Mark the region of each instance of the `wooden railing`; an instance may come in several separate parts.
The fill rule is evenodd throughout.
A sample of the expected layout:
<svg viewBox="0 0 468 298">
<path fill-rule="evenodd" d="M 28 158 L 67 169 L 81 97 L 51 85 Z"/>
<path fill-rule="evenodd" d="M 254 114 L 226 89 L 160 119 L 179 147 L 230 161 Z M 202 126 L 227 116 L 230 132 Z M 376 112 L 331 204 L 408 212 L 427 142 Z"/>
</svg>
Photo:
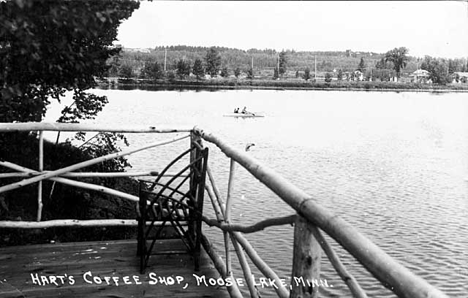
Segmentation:
<svg viewBox="0 0 468 298">
<path fill-rule="evenodd" d="M 230 165 L 228 186 L 225 201 L 216 185 L 215 179 L 209 167 L 206 188 L 216 219 L 210 219 L 203 215 L 202 219 L 207 225 L 221 228 L 224 236 L 224 260 L 207 237 L 203 236 L 203 245 L 224 280 L 234 280 L 232 265 L 231 247 L 235 249 L 251 297 L 259 297 L 247 258 L 270 280 L 274 282 L 277 295 L 282 298 L 293 297 L 318 297 L 319 283 L 295 283 L 291 277 L 291 285 L 286 285 L 259 255 L 244 235 L 277 225 L 294 224 L 294 238 L 293 261 L 291 276 L 311 281 L 320 279 L 320 263 L 323 251 L 342 280 L 349 288 L 354 297 L 368 297 L 364 291 L 343 264 L 335 251 L 322 234 L 325 233 L 337 242 L 383 285 L 392 291 L 399 297 L 412 298 L 435 297 L 448 297 L 400 264 L 362 234 L 338 216 L 316 203 L 313 197 L 255 159 L 243 150 L 236 149 L 213 134 L 197 128 L 133 127 L 110 127 L 76 124 L 40 123 L 0 123 L 0 132 L 31 131 L 39 131 L 39 162 L 37 171 L 0 159 L 0 165 L 16 171 L 9 173 L 1 173 L 0 178 L 11 177 L 25 178 L 15 183 L 0 186 L 0 193 L 35 183 L 39 184 L 37 222 L 11 221 L 0 221 L 0 227 L 39 228 L 58 226 L 104 226 L 137 225 L 136 220 L 59 220 L 41 221 L 42 207 L 41 182 L 47 179 L 57 182 L 93 190 L 137 202 L 138 197 L 112 189 L 68 179 L 72 177 L 101 177 L 148 176 L 153 172 L 115 173 L 78 173 L 72 171 L 110 159 L 127 155 L 151 148 L 175 142 L 189 137 L 214 144 L 231 160 Z M 156 142 L 134 149 L 118 152 L 53 171 L 44 171 L 43 166 L 43 138 L 41 134 L 45 131 L 64 131 L 138 133 L 178 133 L 183 134 L 170 139 Z M 232 222 L 231 213 L 233 202 L 232 195 L 237 166 L 242 166 L 253 176 L 270 189 L 292 208 L 292 214 L 284 217 L 267 219 L 252 225 L 243 225 Z M 237 285 L 234 281 L 227 289 L 232 297 L 243 297 Z"/>
</svg>

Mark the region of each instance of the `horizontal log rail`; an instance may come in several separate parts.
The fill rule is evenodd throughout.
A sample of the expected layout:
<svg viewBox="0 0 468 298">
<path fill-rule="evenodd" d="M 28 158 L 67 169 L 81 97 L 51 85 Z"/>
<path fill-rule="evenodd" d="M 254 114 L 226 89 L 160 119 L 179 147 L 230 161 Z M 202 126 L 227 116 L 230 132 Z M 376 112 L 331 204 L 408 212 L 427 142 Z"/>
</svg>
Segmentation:
<svg viewBox="0 0 468 298">
<path fill-rule="evenodd" d="M 124 177 L 157 176 L 160 174 L 156 171 L 136 171 L 134 172 L 72 172 L 61 174 L 60 177 L 71 178 L 90 178 L 94 177 L 103 178 L 115 178 Z M 5 178 L 24 178 L 37 176 L 51 171 L 36 171 L 32 170 L 20 173 L 16 172 L 6 173 L 0 173 L 0 179 Z M 176 173 L 165 173 L 162 177 L 173 177 Z"/>
<path fill-rule="evenodd" d="M 49 123 L 43 122 L 39 123 L 33 122 L 27 122 L 23 123 L 0 123 L 0 131 L 7 132 L 49 131 L 72 132 L 105 132 L 128 133 L 164 133 L 191 132 L 194 127 L 184 127 L 150 126 L 131 126 L 125 125 L 121 126 L 117 125 L 99 125 L 91 124 L 69 123 Z"/>
<path fill-rule="evenodd" d="M 139 224 L 136 219 L 96 219 L 88 220 L 66 219 L 57 219 L 55 220 L 48 220 L 39 222 L 35 221 L 0 221 L 0 228 L 23 229 L 35 229 L 63 227 L 109 227 L 116 226 L 135 227 Z M 156 226 L 161 226 L 163 223 L 157 222 L 153 224 Z M 181 225 L 185 225 L 188 223 L 185 221 L 180 221 Z"/>
<path fill-rule="evenodd" d="M 98 227 L 117 226 L 136 227 L 138 223 L 135 219 L 111 219 L 89 220 L 63 219 L 59 220 L 50 220 L 37 222 L 35 221 L 0 221 L 0 228 L 12 228 L 33 229 L 37 229 L 57 227 Z"/>
<path fill-rule="evenodd" d="M 169 140 L 156 142 L 136 149 L 126 150 L 57 170 L 47 171 L 43 169 L 43 160 L 42 135 L 43 131 L 146 133 L 190 133 L 193 139 L 202 140 L 216 145 L 230 160 L 229 178 L 227 192 L 223 197 L 208 166 L 208 177 L 205 190 L 210 200 L 216 219 L 210 219 L 202 214 L 202 220 L 209 226 L 219 228 L 224 234 L 224 260 L 207 238 L 203 235 L 202 243 L 223 278 L 236 278 L 232 268 L 232 259 L 231 252 L 235 252 L 247 284 L 250 296 L 256 298 L 261 296 L 252 279 L 252 275 L 248 259 L 269 279 L 277 285 L 274 289 L 279 298 L 318 297 L 318 291 L 313 285 L 303 286 L 294 285 L 291 278 L 291 287 L 283 285 L 278 276 L 259 255 L 243 234 L 256 232 L 273 226 L 284 225 L 294 225 L 294 259 L 292 273 L 300 273 L 308 277 L 320 276 L 320 248 L 324 252 L 340 277 L 348 287 L 353 297 L 363 298 L 368 297 L 353 275 L 348 271 L 322 233 L 326 233 L 358 261 L 381 283 L 399 297 L 410 298 L 442 298 L 447 296 L 400 264 L 344 220 L 318 204 L 314 198 L 269 168 L 259 162 L 243 150 L 236 149 L 213 134 L 196 127 L 192 128 L 182 127 L 174 128 L 162 126 L 122 127 L 84 124 L 42 123 L 0 123 L 0 132 L 39 131 L 39 163 L 37 171 L 0 159 L 0 165 L 18 172 L 0 173 L 0 178 L 25 178 L 21 181 L 0 186 L 0 200 L 2 192 L 38 182 L 39 191 L 42 181 L 46 179 L 96 191 L 137 202 L 138 197 L 101 186 L 69 179 L 70 178 L 99 177 L 147 177 L 159 175 L 157 171 L 141 171 L 118 173 L 97 173 L 75 172 L 77 170 L 97 162 L 135 153 L 146 149 L 172 143 L 186 138 L 190 135 L 178 136 Z M 231 209 L 235 202 L 231 195 L 235 186 L 236 170 L 239 166 L 243 167 L 253 176 L 270 189 L 292 208 L 297 213 L 284 217 L 267 219 L 247 226 L 231 222 Z M 138 221 L 126 219 L 96 220 L 77 220 L 69 219 L 41 221 L 39 209 L 37 222 L 23 221 L 0 221 L 0 228 L 27 228 L 123 226 L 136 226 Z M 226 288 L 232 297 L 243 297 L 235 282 Z M 38 195 L 38 204 L 41 209 L 42 198 Z M 203 142 L 196 142 L 197 146 L 203 147 Z M 164 173 L 169 177 L 175 174 Z"/>
<path fill-rule="evenodd" d="M 39 228 L 62 227 L 67 227 L 74 226 L 78 227 L 101 226 L 136 226 L 138 221 L 131 219 L 113 219 L 87 220 L 65 219 L 61 219 L 59 220 L 50 220 L 38 222 L 34 221 L 0 221 L 0 228 L 23 228 L 28 229 Z M 220 224 L 215 220 L 202 216 L 202 220 L 208 225 L 218 227 L 224 231 L 233 232 L 252 233 L 263 230 L 270 227 L 281 225 L 287 223 L 287 224 L 292 223 L 295 215 L 277 219 L 271 219 L 259 222 L 252 225 L 224 225 Z M 185 222 L 181 222 L 181 224 L 185 224 Z"/>
</svg>

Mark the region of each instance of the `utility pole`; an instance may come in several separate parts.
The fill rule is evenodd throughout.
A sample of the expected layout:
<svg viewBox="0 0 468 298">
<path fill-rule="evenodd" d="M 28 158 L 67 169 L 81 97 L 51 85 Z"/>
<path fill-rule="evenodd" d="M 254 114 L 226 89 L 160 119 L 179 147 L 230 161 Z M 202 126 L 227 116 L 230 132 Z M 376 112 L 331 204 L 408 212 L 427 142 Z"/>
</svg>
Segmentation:
<svg viewBox="0 0 468 298">
<path fill-rule="evenodd" d="M 316 63 L 317 65 L 316 54 L 314 57 L 314 62 L 315 60 L 314 65 L 314 70 L 315 68 L 314 74 L 315 72 L 314 77 L 315 81 L 317 81 L 317 68 Z"/>
<path fill-rule="evenodd" d="M 277 77 L 278 75 L 277 79 L 279 79 L 280 75 L 280 65 L 279 67 L 280 63 L 280 58 L 278 53 L 277 60 Z"/>
<path fill-rule="evenodd" d="M 166 68 L 167 56 L 167 50 L 165 47 L 164 65 L 164 72 L 166 72 Z"/>
</svg>

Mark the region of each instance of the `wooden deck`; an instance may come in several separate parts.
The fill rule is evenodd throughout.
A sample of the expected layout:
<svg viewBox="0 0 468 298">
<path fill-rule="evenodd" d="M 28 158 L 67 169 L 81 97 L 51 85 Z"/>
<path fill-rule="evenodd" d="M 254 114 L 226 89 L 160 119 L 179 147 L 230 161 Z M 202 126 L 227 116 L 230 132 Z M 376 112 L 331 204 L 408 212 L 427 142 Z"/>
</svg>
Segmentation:
<svg viewBox="0 0 468 298">
<path fill-rule="evenodd" d="M 219 275 L 203 248 L 200 272 L 194 272 L 193 260 L 189 254 L 159 254 L 151 256 L 150 265 L 144 274 L 139 273 L 139 259 L 136 255 L 136 241 L 105 241 L 98 242 L 58 243 L 54 244 L 8 247 L 0 248 L 0 297 L 111 297 L 115 298 L 144 297 L 229 297 L 226 287 L 197 285 L 197 279 L 193 274 L 206 278 L 207 282 L 209 278 L 219 278 Z M 163 244 L 167 250 L 177 249 L 174 243 Z"/>
</svg>

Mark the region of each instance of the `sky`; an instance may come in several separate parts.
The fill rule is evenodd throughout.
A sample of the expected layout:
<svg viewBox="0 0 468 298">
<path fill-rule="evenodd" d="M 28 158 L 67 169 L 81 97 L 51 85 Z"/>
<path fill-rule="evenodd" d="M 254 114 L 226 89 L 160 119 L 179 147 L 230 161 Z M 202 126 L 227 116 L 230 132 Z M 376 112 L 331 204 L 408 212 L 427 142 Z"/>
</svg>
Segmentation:
<svg viewBox="0 0 468 298">
<path fill-rule="evenodd" d="M 396 47 L 407 47 L 411 56 L 422 57 L 426 55 L 448 58 L 468 58 L 468 1 L 460 1 L 310 1 L 154 1 L 152 2 L 141 2 L 140 7 L 129 19 L 124 21 L 119 28 L 117 43 L 130 48 L 153 48 L 157 46 L 183 45 L 196 46 L 220 46 L 247 50 L 252 48 L 261 49 L 308 51 L 344 51 L 348 49 L 355 51 L 369 51 L 379 53 L 384 53 Z"/>
</svg>

